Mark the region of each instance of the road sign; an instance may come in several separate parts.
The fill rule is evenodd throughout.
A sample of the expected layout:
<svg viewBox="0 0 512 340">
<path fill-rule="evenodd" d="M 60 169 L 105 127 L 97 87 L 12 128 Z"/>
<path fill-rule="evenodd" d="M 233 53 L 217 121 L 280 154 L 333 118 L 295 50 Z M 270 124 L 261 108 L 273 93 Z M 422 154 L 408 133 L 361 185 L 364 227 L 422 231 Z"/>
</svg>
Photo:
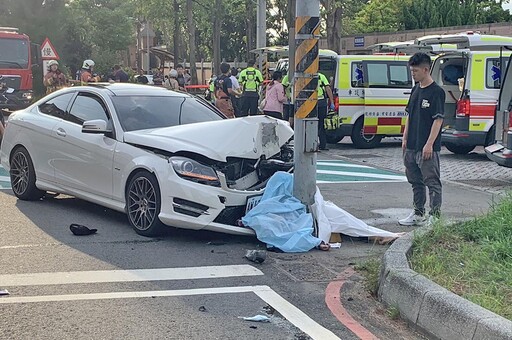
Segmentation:
<svg viewBox="0 0 512 340">
<path fill-rule="evenodd" d="M 43 61 L 44 60 L 60 60 L 60 58 L 58 55 L 56 50 L 48 38 L 46 38 L 41 46 L 41 52 Z"/>
</svg>

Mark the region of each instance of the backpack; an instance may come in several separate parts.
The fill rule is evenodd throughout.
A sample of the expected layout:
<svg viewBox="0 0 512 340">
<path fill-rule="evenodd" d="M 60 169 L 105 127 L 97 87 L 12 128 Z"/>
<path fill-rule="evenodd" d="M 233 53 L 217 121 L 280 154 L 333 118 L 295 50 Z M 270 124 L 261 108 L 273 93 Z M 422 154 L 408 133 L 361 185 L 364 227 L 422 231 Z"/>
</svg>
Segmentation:
<svg viewBox="0 0 512 340">
<path fill-rule="evenodd" d="M 225 82 L 224 84 L 225 79 L 229 78 L 229 77 L 225 75 L 220 75 L 222 76 L 218 76 L 214 83 L 214 94 L 216 99 L 220 99 L 222 98 L 229 97 L 226 87 Z"/>
</svg>

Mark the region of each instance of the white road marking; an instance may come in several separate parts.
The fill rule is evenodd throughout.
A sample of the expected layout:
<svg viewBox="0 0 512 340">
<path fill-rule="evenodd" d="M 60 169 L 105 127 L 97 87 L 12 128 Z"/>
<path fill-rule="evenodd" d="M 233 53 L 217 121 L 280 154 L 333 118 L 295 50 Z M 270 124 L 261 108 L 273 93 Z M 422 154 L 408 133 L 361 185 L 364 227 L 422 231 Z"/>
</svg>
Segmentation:
<svg viewBox="0 0 512 340">
<path fill-rule="evenodd" d="M 93 283 L 130 282 L 170 280 L 205 279 L 221 278 L 265 275 L 260 270 L 250 265 L 228 265 L 223 266 L 186 267 L 180 268 L 143 269 L 125 270 L 84 271 L 66 272 L 14 274 L 0 275 L 0 283 L 2 287 L 17 286 L 51 285 Z"/>
<path fill-rule="evenodd" d="M 338 180 L 340 181 L 335 180 L 325 181 L 321 180 L 317 180 L 316 183 L 319 184 L 339 183 L 346 184 L 353 184 L 372 183 L 397 183 L 404 182 L 404 180 L 381 180 L 375 179 L 377 180 L 372 180 L 368 181 L 366 180 L 356 181 L 352 181 Z"/>
<path fill-rule="evenodd" d="M 339 175 L 346 176 L 361 177 L 374 178 L 383 179 L 396 180 L 405 181 L 408 179 L 404 176 L 400 175 L 389 175 L 383 174 L 352 172 L 339 171 L 321 170 L 317 170 L 317 174 L 322 174 Z"/>
<path fill-rule="evenodd" d="M 290 303 L 274 291 L 269 286 L 242 286 L 238 287 L 224 287 L 197 289 L 175 290 L 153 291 L 99 293 L 87 294 L 54 295 L 40 296 L 16 297 L 0 298 L 0 304 L 26 303 L 47 302 L 74 301 L 113 299 L 136 298 L 169 297 L 220 294 L 247 293 L 253 292 L 264 301 L 270 305 L 291 323 L 315 340 L 340 340 L 336 335 L 316 322 L 299 309 Z"/>
</svg>

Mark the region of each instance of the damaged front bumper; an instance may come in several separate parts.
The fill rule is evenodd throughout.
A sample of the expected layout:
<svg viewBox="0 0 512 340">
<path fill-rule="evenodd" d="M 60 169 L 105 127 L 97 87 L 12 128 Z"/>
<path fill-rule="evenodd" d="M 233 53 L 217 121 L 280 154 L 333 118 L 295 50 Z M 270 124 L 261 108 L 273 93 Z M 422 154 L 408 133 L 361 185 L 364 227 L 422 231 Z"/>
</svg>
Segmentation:
<svg viewBox="0 0 512 340">
<path fill-rule="evenodd" d="M 162 202 L 172 202 L 162 206 L 159 218 L 163 223 L 181 228 L 192 229 L 200 229 L 239 235 L 254 235 L 252 229 L 240 226 L 239 221 L 247 212 L 258 203 L 268 181 L 273 174 L 279 171 L 293 172 L 293 148 L 288 143 L 283 146 L 278 154 L 268 159 L 263 156 L 256 160 L 236 158 L 230 158 L 225 162 L 208 161 L 201 157 L 202 165 L 212 168 L 217 177 L 206 183 L 203 178 L 184 177 L 175 171 L 169 175 L 174 177 L 165 182 L 170 183 L 179 181 L 179 186 L 162 185 Z"/>
</svg>

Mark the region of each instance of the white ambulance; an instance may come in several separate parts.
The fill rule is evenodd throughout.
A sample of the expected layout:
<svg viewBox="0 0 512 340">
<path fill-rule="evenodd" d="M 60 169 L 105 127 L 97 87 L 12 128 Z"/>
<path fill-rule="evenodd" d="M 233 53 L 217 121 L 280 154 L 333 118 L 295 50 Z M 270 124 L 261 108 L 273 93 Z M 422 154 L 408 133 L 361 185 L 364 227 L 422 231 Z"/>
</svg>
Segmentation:
<svg viewBox="0 0 512 340">
<path fill-rule="evenodd" d="M 512 80 L 511 57 L 509 60 L 507 68 L 502 80 L 502 84 L 498 101 L 495 119 L 496 123 L 495 143 L 485 148 L 486 155 L 491 160 L 502 166 L 508 167 L 512 167 L 512 119 L 511 115 L 512 111 Z M 512 49 L 512 45 L 504 47 L 507 49 Z"/>
<path fill-rule="evenodd" d="M 336 143 L 346 136 L 350 136 L 354 145 L 359 148 L 371 148 L 377 146 L 384 136 L 401 136 L 405 125 L 405 107 L 413 84 L 407 63 L 409 57 L 392 54 L 372 55 L 339 55 L 329 50 L 319 50 L 319 71 L 330 80 L 335 98 L 335 104 L 342 124 L 338 129 L 327 131 L 328 143 Z M 281 58 L 275 69 L 286 73 L 288 69 L 288 58 Z"/>
<path fill-rule="evenodd" d="M 502 48 L 504 44 L 512 43 L 512 38 L 508 37 L 489 35 L 483 35 L 471 32 L 457 34 L 428 36 L 416 39 L 415 44 L 422 46 L 434 45 L 457 44 L 457 51 L 450 51 L 438 55 L 433 64 L 431 72 L 434 81 L 444 89 L 446 95 L 444 127 L 442 133 L 442 142 L 449 151 L 458 154 L 466 154 L 470 152 L 477 146 L 486 146 L 494 143 L 494 116 L 501 84 L 501 70 L 505 68 L 511 52 Z"/>
</svg>

